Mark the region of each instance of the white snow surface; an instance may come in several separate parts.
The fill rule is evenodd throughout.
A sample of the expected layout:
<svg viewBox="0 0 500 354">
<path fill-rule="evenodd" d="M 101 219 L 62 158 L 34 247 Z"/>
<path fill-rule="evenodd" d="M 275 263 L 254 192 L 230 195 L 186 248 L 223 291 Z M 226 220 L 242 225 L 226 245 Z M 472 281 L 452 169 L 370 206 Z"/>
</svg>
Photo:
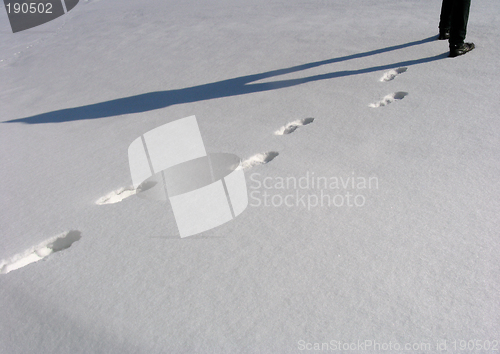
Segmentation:
<svg viewBox="0 0 500 354">
<path fill-rule="evenodd" d="M 12 34 L 3 4 L 0 15 L 0 260 L 18 268 L 0 276 L 0 353 L 306 353 L 324 343 L 331 351 L 340 343 L 418 344 L 410 352 L 456 352 L 452 341 L 500 341 L 500 253 L 499 240 L 500 190 L 499 9 L 497 0 L 472 1 L 468 37 L 477 48 L 463 57 L 447 58 L 447 43 L 436 39 L 441 1 L 379 0 L 185 0 L 85 0 L 64 16 L 38 27 Z M 140 199 L 132 191 L 127 149 L 131 142 L 152 128 L 196 114 L 207 153 L 228 152 L 249 159 L 245 170 L 250 206 L 234 220 L 197 236 L 180 239 L 170 204 Z M 46 241 L 73 233 L 79 241 L 54 253 Z M 371 347 L 357 348 L 351 352 L 390 352 Z M 305 118 L 314 118 L 314 123 L 302 127 Z M 446 341 L 446 350 L 437 350 Z"/>
</svg>

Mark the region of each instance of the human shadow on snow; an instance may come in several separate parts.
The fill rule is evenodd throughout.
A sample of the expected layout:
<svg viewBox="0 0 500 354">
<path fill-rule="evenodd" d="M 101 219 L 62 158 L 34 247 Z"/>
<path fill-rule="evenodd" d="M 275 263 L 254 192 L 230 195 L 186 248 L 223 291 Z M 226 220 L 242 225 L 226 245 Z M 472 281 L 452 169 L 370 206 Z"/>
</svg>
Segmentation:
<svg viewBox="0 0 500 354">
<path fill-rule="evenodd" d="M 173 105 L 241 95 L 290 87 L 310 82 L 368 73 L 378 71 L 392 69 L 396 67 L 408 66 L 436 61 L 447 57 L 447 53 L 440 54 L 435 56 L 360 69 L 339 71 L 302 78 L 284 80 L 262 83 L 251 83 L 257 81 L 276 76 L 283 75 L 329 64 L 360 58 L 392 51 L 433 41 L 437 38 L 434 36 L 420 40 L 370 51 L 296 66 L 288 68 L 270 71 L 258 74 L 249 75 L 186 88 L 152 92 L 107 101 L 83 106 L 58 110 L 22 118 L 7 121 L 3 123 L 26 123 L 31 124 L 64 122 L 88 119 L 102 118 L 149 111 L 159 109 Z"/>
</svg>

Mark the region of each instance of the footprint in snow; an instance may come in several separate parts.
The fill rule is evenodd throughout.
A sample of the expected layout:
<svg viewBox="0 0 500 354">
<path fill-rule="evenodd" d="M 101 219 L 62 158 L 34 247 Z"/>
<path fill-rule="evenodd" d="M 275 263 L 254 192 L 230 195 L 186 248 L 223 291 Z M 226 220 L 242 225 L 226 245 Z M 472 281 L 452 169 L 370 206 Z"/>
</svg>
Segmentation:
<svg viewBox="0 0 500 354">
<path fill-rule="evenodd" d="M 390 81 L 394 79 L 395 79 L 395 77 L 407 71 L 409 69 L 406 67 L 401 67 L 399 68 L 390 70 L 385 73 L 384 74 L 380 79 L 379 81 L 384 82 Z"/>
<path fill-rule="evenodd" d="M 369 107 L 376 108 L 383 106 L 385 106 L 397 100 L 400 100 L 409 94 L 406 92 L 396 92 L 386 96 L 381 100 L 370 104 Z"/>
<path fill-rule="evenodd" d="M 293 132 L 300 126 L 308 125 L 314 121 L 314 118 L 305 118 L 303 119 L 295 120 L 295 121 L 288 123 L 287 124 L 283 126 L 274 133 L 276 135 L 282 135 L 289 134 Z"/>
<path fill-rule="evenodd" d="M 126 188 L 121 188 L 115 191 L 113 191 L 108 194 L 107 195 L 100 198 L 94 203 L 98 205 L 112 204 L 120 202 L 125 199 L 131 196 L 136 194 L 136 190 L 132 187 L 128 187 Z"/>
<path fill-rule="evenodd" d="M 6 274 L 12 271 L 43 259 L 54 253 L 67 249 L 75 242 L 81 240 L 81 232 L 74 230 L 72 231 L 66 232 L 48 239 L 37 245 L 32 247 L 21 253 L 15 255 L 7 259 L 0 261 L 0 274 Z"/>
<path fill-rule="evenodd" d="M 242 162 L 241 166 L 243 169 L 247 169 L 257 165 L 265 164 L 270 162 L 271 161 L 276 157 L 280 154 L 279 153 L 274 151 L 270 151 L 272 152 L 261 153 L 254 155 L 251 157 L 247 159 Z"/>
</svg>

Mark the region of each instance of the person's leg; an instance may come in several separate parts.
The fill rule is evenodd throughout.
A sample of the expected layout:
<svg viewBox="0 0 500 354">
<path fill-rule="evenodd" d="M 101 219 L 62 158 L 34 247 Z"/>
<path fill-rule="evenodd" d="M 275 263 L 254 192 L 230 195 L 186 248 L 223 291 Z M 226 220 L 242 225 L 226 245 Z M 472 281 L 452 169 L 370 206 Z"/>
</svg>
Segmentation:
<svg viewBox="0 0 500 354">
<path fill-rule="evenodd" d="M 441 10 L 439 26 L 440 33 L 449 32 L 451 28 L 452 18 L 452 12 L 453 4 L 454 0 L 443 0 Z"/>
<path fill-rule="evenodd" d="M 456 46 L 464 43 L 466 36 L 467 26 L 469 15 L 470 4 L 471 0 L 454 0 L 453 4 L 451 20 L 450 41 L 449 39 L 450 46 Z"/>
</svg>

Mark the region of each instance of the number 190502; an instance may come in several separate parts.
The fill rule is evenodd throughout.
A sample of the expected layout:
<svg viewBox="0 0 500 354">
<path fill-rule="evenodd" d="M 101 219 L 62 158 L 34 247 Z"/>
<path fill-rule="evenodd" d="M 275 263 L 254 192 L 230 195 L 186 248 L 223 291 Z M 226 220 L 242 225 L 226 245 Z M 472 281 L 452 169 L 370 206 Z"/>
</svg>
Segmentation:
<svg viewBox="0 0 500 354">
<path fill-rule="evenodd" d="M 33 14 L 52 14 L 52 3 L 43 4 L 45 3 L 21 3 L 23 4 L 17 3 L 8 3 L 6 6 L 8 14 L 13 13 L 17 14 L 21 13 L 26 14 L 30 13 Z"/>
</svg>

